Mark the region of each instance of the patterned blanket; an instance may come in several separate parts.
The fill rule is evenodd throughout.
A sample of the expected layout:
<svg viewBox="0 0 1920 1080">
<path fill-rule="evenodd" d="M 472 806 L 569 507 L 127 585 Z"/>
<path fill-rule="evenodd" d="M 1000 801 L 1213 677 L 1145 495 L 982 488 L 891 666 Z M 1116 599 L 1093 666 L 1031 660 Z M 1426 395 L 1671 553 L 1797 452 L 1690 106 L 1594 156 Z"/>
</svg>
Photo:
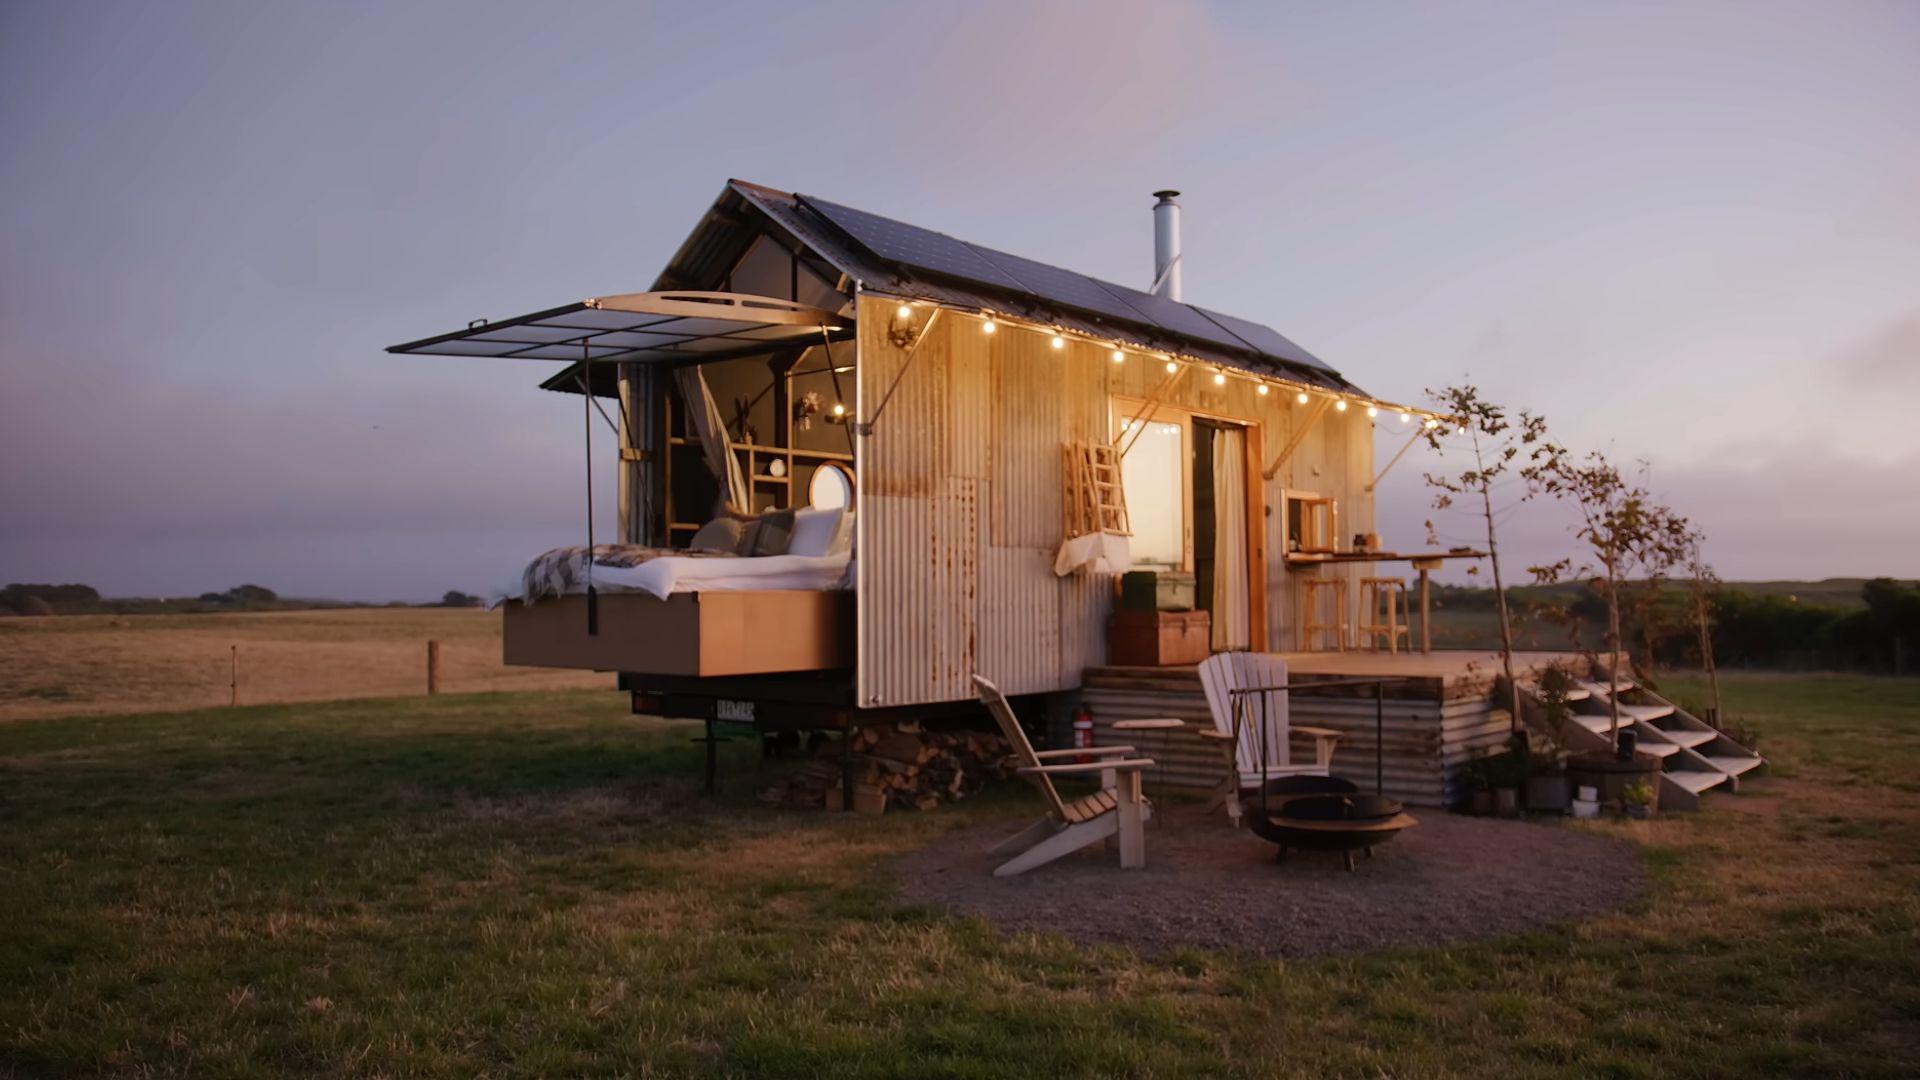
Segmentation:
<svg viewBox="0 0 1920 1080">
<path fill-rule="evenodd" d="M 632 567 L 663 557 L 712 558 L 737 558 L 730 553 L 697 551 L 618 544 L 599 544 L 590 549 L 582 545 L 552 549 L 534 558 L 523 572 L 521 598 L 528 603 L 546 596 L 561 596 L 584 591 L 589 581 L 588 565 L 612 568 Z"/>
</svg>

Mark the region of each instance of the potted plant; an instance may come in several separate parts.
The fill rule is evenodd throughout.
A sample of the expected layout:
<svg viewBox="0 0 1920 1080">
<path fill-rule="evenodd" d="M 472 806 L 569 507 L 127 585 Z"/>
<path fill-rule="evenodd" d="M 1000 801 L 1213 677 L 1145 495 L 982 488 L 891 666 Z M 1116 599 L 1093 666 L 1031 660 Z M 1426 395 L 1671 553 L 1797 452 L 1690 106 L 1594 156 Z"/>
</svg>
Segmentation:
<svg viewBox="0 0 1920 1080">
<path fill-rule="evenodd" d="M 1489 759 L 1495 815 L 1514 818 L 1520 811 L 1520 793 L 1528 772 L 1528 756 L 1526 752 L 1524 734 L 1516 732 L 1510 743 L 1518 743 L 1507 751 Z"/>
<path fill-rule="evenodd" d="M 1474 816 L 1491 816 L 1494 811 L 1494 799 L 1489 769 L 1490 757 L 1483 756 L 1468 760 L 1461 773 L 1468 794 L 1467 809 Z"/>
<path fill-rule="evenodd" d="M 1652 784 L 1643 778 L 1628 786 L 1622 793 L 1622 799 L 1627 815 L 1631 818 L 1642 820 L 1650 818 L 1654 812 L 1656 801 L 1656 791 Z"/>
<path fill-rule="evenodd" d="M 1526 806 L 1532 811 L 1565 814 L 1571 806 L 1572 783 L 1566 769 L 1568 754 L 1566 735 L 1572 716 L 1570 693 L 1575 679 L 1563 664 L 1555 663 L 1542 670 L 1538 681 L 1539 719 L 1532 727 L 1540 746 L 1530 749 L 1528 775 L 1526 779 Z"/>
</svg>

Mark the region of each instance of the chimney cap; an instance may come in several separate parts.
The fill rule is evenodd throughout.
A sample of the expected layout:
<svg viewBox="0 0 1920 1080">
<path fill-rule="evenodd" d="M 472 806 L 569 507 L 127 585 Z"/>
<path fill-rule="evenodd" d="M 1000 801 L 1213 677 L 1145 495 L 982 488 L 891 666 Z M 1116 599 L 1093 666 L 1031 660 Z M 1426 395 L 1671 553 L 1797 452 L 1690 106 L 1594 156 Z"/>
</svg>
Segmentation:
<svg viewBox="0 0 1920 1080">
<path fill-rule="evenodd" d="M 1180 194 L 1179 190 L 1165 189 L 1153 192 L 1155 197 L 1164 201 L 1169 201 Z"/>
</svg>

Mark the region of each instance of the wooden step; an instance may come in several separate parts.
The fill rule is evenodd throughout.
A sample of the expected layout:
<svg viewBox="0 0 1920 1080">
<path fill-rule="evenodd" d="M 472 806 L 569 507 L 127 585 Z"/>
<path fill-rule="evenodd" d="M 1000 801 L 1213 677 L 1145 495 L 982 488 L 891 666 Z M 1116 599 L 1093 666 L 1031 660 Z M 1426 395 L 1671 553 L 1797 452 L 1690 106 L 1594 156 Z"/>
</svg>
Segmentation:
<svg viewBox="0 0 1920 1080">
<path fill-rule="evenodd" d="M 1757 756 L 1704 756 L 1708 762 L 1727 776 L 1738 776 L 1763 764 L 1763 759 Z"/>
<path fill-rule="evenodd" d="M 1666 757 L 1679 752 L 1681 747 L 1671 743 L 1666 743 L 1650 740 L 1640 740 L 1636 745 L 1636 752 L 1656 757 Z"/>
<path fill-rule="evenodd" d="M 1700 731 L 1685 729 L 1671 729 L 1661 728 L 1656 725 L 1649 725 L 1663 738 L 1677 746 L 1694 747 L 1711 742 L 1720 737 L 1718 733 L 1712 730 Z"/>
<path fill-rule="evenodd" d="M 1683 770 L 1672 770 L 1662 773 L 1664 777 L 1691 792 L 1697 794 L 1724 782 L 1728 779 L 1728 774 L 1715 771 Z"/>
</svg>

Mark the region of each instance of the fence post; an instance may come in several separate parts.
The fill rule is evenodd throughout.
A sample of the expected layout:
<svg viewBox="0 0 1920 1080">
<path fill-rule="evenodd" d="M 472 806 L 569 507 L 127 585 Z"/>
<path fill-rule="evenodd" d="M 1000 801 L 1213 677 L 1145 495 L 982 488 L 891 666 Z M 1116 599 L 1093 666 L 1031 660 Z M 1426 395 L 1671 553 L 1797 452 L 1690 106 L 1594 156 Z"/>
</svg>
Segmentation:
<svg viewBox="0 0 1920 1080">
<path fill-rule="evenodd" d="M 230 707 L 238 705 L 238 645 L 231 645 L 230 682 Z"/>
<path fill-rule="evenodd" d="M 438 686 L 439 651 L 439 641 L 429 639 L 426 644 L 426 693 L 430 696 L 437 694 Z"/>
</svg>

